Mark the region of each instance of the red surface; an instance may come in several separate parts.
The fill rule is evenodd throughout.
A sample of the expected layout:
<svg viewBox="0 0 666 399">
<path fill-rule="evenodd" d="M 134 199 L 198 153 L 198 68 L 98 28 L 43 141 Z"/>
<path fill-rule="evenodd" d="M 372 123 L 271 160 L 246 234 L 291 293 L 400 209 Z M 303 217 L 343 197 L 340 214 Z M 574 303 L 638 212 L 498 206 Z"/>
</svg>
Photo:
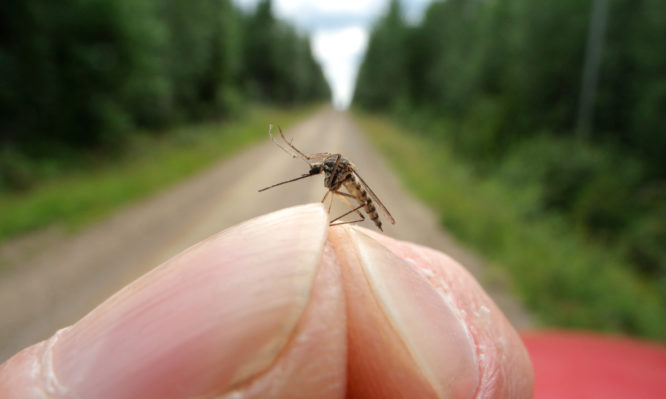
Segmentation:
<svg viewBox="0 0 666 399">
<path fill-rule="evenodd" d="M 589 333 L 557 332 L 534 332 L 521 334 L 532 359 L 535 372 L 535 399 L 578 399 L 617 399 L 666 399 L 666 347 L 656 344 L 621 338 L 608 337 Z"/>
</svg>

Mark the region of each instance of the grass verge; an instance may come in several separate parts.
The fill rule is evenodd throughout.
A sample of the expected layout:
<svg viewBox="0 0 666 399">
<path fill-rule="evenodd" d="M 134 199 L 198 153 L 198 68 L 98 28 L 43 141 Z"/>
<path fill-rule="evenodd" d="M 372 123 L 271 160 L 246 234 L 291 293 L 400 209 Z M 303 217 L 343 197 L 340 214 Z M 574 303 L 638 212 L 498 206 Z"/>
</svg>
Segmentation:
<svg viewBox="0 0 666 399">
<path fill-rule="evenodd" d="M 267 136 L 268 124 L 272 122 L 287 125 L 313 111 L 313 106 L 290 110 L 281 110 L 265 108 L 255 108 L 238 121 L 201 123 L 174 128 L 159 135 L 138 132 L 133 135 L 126 152 L 110 160 L 98 162 L 86 170 L 81 170 L 42 181 L 28 192 L 17 194 L 0 194 L 0 242 L 21 234 L 57 223 L 68 229 L 75 229 L 95 221 L 117 208 L 151 194 L 194 173 Z"/>
<path fill-rule="evenodd" d="M 461 240 L 480 253 L 491 262 L 492 267 L 509 276 L 517 294 L 537 316 L 542 324 L 549 326 L 563 326 L 642 336 L 659 340 L 666 340 L 666 301 L 651 283 L 634 274 L 621 257 L 610 250 L 587 243 L 555 217 L 531 212 L 533 208 L 528 192 L 518 192 L 494 179 L 477 177 L 442 141 L 416 134 L 406 134 L 404 130 L 380 117 L 357 113 L 357 119 L 363 129 L 385 154 L 408 187 L 437 212 L 443 225 Z"/>
</svg>

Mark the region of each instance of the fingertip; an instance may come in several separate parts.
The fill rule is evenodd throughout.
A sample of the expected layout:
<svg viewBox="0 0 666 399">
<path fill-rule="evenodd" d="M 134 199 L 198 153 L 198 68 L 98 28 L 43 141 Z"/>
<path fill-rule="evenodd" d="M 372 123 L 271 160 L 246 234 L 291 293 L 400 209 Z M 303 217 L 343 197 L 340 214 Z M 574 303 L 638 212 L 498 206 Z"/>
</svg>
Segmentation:
<svg viewBox="0 0 666 399">
<path fill-rule="evenodd" d="M 364 372 L 350 372 L 350 386 L 360 392 L 356 397 L 391 397 L 395 396 L 428 397 L 530 398 L 533 391 L 533 374 L 529 356 L 516 331 L 472 276 L 460 265 L 451 258 L 437 251 L 410 243 L 396 240 L 379 233 L 362 228 L 342 226 L 331 230 L 329 237 L 334 243 L 341 259 L 348 300 L 350 367 L 366 367 Z M 381 376 L 382 383 L 373 386 L 366 380 L 353 383 L 354 374 L 364 375 L 390 372 L 397 368 L 400 372 Z M 378 338 L 392 337 L 381 344 L 379 350 L 371 351 Z M 378 365 L 375 370 L 369 369 L 367 363 L 372 361 Z M 381 391 L 391 385 L 391 392 Z M 409 374 L 420 369 L 419 375 Z"/>
<path fill-rule="evenodd" d="M 10 392 L 48 389 L 48 382 L 57 381 L 63 397 L 125 398 L 178 398 L 226 392 L 268 369 L 276 360 L 294 332 L 309 302 L 321 261 L 328 230 L 327 215 L 320 204 L 290 208 L 257 218 L 222 232 L 190 248 L 118 292 L 69 329 L 59 334 L 45 352 L 43 343 L 27 349 L 5 364 L 0 372 L 1 389 Z M 52 380 L 34 379 L 36 366 L 48 364 Z M 0 395 L 4 397 L 29 397 L 24 395 Z M 40 351 L 48 355 L 34 355 Z"/>
<path fill-rule="evenodd" d="M 468 331 L 472 334 L 476 352 L 478 353 L 480 374 L 478 392 L 478 398 L 531 398 L 533 393 L 534 375 L 528 352 L 515 329 L 473 276 L 461 265 L 452 258 L 436 250 L 407 242 L 400 241 L 371 231 L 364 231 L 401 258 L 407 259 L 414 269 L 420 274 L 457 309 Z"/>
<path fill-rule="evenodd" d="M 454 311 L 422 276 L 415 272 L 412 266 L 360 230 L 344 226 L 331 232 L 330 238 L 334 245 L 343 271 L 345 290 L 348 302 L 347 310 L 348 318 L 349 372 L 348 397 L 465 397 L 473 394 L 478 382 L 478 367 L 473 344 L 468 333 Z"/>
<path fill-rule="evenodd" d="M 314 283 L 311 299 L 291 338 L 273 364 L 263 372 L 222 396 L 237 399 L 259 398 L 263 399 L 278 398 L 345 398 L 347 361 L 345 302 L 339 265 L 330 244 L 326 244 L 320 268 Z"/>
</svg>

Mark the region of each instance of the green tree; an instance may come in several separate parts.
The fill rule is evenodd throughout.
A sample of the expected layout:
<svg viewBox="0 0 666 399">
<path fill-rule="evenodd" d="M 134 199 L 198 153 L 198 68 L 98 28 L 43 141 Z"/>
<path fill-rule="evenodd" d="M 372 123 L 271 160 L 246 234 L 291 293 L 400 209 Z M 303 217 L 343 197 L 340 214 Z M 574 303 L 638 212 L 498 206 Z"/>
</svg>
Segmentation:
<svg viewBox="0 0 666 399">
<path fill-rule="evenodd" d="M 244 37 L 243 59 L 244 73 L 243 80 L 251 96 L 259 99 L 268 100 L 274 97 L 274 89 L 277 77 L 275 63 L 278 57 L 275 53 L 276 22 L 272 14 L 270 0 L 262 0 L 257 5 L 255 12 L 247 17 L 244 26 Z"/>
<path fill-rule="evenodd" d="M 223 116 L 230 113 L 242 97 L 291 103 L 306 101 L 327 96 L 327 87 L 320 70 L 313 58 L 307 40 L 286 24 L 273 19 L 269 0 L 262 1 L 254 13 L 246 15 L 232 5 L 231 0 L 65 0 L 56 4 L 45 0 L 27 0 L 8 4 L 0 15 L 0 73 L 4 77 L 0 92 L 0 142 L 32 153 L 51 152 L 56 147 L 86 147 L 118 142 L 135 127 L 156 127 L 179 121 Z"/>
<path fill-rule="evenodd" d="M 395 109 L 405 100 L 408 94 L 406 49 L 408 32 L 403 16 L 399 0 L 392 0 L 387 13 L 375 26 L 369 39 L 366 55 L 359 71 L 354 97 L 356 103 L 371 109 Z"/>
<path fill-rule="evenodd" d="M 199 0 L 195 1 L 177 0 L 167 0 L 162 3 L 163 18 L 166 22 L 168 35 L 168 46 L 165 52 L 167 73 L 171 82 L 174 109 L 183 119 L 195 119 L 225 111 L 220 108 L 224 102 L 219 98 L 224 92 L 225 86 L 231 84 L 233 73 L 232 54 L 229 50 L 233 43 L 229 38 L 233 36 L 235 13 L 228 0 Z"/>
<path fill-rule="evenodd" d="M 155 18 L 151 0 L 92 0 L 84 2 L 69 0 L 57 3 L 41 0 L 9 3 L 0 17 L 3 31 L 0 48 L 0 71 L 4 82 L 0 97 L 0 139 L 5 142 L 31 142 L 31 149 L 50 148 L 55 143 L 66 143 L 70 145 L 87 145 L 114 140 L 115 136 L 131 127 L 135 114 L 141 114 L 147 119 L 158 119 L 156 115 L 149 116 L 132 106 L 146 102 L 164 104 L 167 82 L 160 73 L 159 54 L 163 45 L 159 21 Z"/>
<path fill-rule="evenodd" d="M 251 97 L 264 101 L 275 101 L 287 104 L 291 104 L 316 99 L 322 99 L 329 96 L 328 90 L 322 72 L 312 56 L 308 40 L 296 32 L 292 27 L 281 21 L 277 21 L 271 13 L 271 0 L 263 0 L 258 3 L 256 10 L 251 15 L 247 16 L 244 26 L 244 38 L 243 61 L 244 69 L 242 81 Z"/>
</svg>

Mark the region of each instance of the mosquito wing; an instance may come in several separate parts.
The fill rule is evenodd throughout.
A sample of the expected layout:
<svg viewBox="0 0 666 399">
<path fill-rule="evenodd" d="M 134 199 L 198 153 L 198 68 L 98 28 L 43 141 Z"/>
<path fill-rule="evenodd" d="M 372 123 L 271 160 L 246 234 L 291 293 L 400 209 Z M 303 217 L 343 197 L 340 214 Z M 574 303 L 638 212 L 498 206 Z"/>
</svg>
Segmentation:
<svg viewBox="0 0 666 399">
<path fill-rule="evenodd" d="M 392 224 L 395 224 L 395 220 L 393 217 L 376 195 L 368 185 L 363 179 L 357 171 L 355 167 L 352 170 L 363 186 L 366 191 L 377 205 L 388 218 Z"/>
</svg>

